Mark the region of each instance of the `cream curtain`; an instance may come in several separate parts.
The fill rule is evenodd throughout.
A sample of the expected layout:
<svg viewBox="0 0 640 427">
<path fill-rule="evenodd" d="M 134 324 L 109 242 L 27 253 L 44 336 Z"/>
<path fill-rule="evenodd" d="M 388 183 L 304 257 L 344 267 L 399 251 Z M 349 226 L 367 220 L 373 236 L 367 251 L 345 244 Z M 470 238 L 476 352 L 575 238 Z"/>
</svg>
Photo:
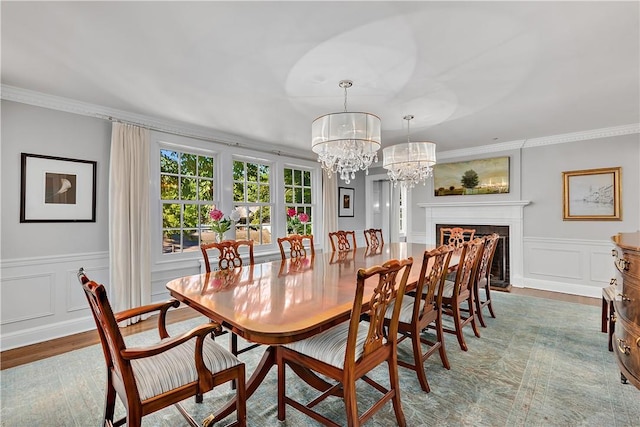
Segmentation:
<svg viewBox="0 0 640 427">
<path fill-rule="evenodd" d="M 109 205 L 110 243 L 109 248 L 112 301 L 115 301 L 114 310 L 119 311 L 151 303 L 149 207 L 149 131 L 136 126 L 114 122 L 112 126 L 112 134 L 109 179 Z M 131 324 L 143 319 L 132 319 L 125 324 Z"/>
<path fill-rule="evenodd" d="M 335 174 L 330 178 L 323 170 L 322 174 L 323 190 L 323 211 L 322 224 L 323 236 L 322 240 L 318 239 L 317 241 L 323 241 L 323 250 L 325 253 L 331 250 L 331 244 L 328 235 L 329 232 L 333 232 L 338 230 L 338 189 L 337 182 L 338 178 Z"/>
</svg>

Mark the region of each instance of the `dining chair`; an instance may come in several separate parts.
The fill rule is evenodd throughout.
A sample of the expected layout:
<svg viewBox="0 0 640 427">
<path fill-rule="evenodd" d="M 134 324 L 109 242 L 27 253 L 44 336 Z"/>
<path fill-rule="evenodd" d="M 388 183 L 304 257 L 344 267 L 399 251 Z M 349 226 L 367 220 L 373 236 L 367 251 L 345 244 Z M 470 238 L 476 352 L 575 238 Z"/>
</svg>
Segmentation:
<svg viewBox="0 0 640 427">
<path fill-rule="evenodd" d="M 444 332 L 455 334 L 462 350 L 467 352 L 468 348 L 464 338 L 462 329 L 465 325 L 470 324 L 476 337 L 481 337 L 477 325 L 477 315 L 475 311 L 474 294 L 473 289 L 478 267 L 479 261 L 482 255 L 484 240 L 477 238 L 471 241 L 465 242 L 462 246 L 459 263 L 456 272 L 454 281 L 446 280 L 442 290 L 442 307 L 443 313 L 452 316 L 453 320 L 454 328 L 443 328 Z M 463 309 L 462 304 L 467 302 L 467 308 Z"/>
<path fill-rule="evenodd" d="M 460 227 L 455 227 L 451 228 L 440 228 L 440 244 L 443 244 L 451 246 L 456 249 L 461 249 L 463 244 L 466 242 L 473 240 L 475 233 L 476 229 L 464 229 Z"/>
<path fill-rule="evenodd" d="M 241 267 L 243 264 L 243 260 L 240 252 L 240 248 L 247 246 L 250 266 L 254 264 L 253 240 L 223 240 L 225 241 L 205 244 L 200 246 L 202 254 L 204 259 L 206 272 L 211 272 L 211 267 L 209 257 L 209 251 L 213 249 L 218 250 L 218 269 L 222 270 L 230 268 Z"/>
<path fill-rule="evenodd" d="M 484 307 L 488 307 L 490 315 L 494 318 L 496 317 L 493 308 L 490 292 L 491 268 L 499 239 L 499 235 L 495 233 L 482 237 L 485 241 L 482 257 L 479 263 L 478 271 L 474 287 L 474 297 L 478 319 L 482 327 L 487 327 L 482 312 Z M 482 299 L 479 291 L 484 288 L 485 299 Z"/>
<path fill-rule="evenodd" d="M 329 237 L 333 251 L 342 251 L 355 250 L 357 247 L 356 242 L 355 231 L 346 231 L 341 230 L 329 233 Z"/>
<path fill-rule="evenodd" d="M 220 384 L 234 380 L 238 383 L 236 391 L 236 420 L 231 426 L 246 426 L 245 365 L 228 351 L 207 336 L 217 328 L 219 324 L 206 324 L 171 338 L 166 330 L 166 316 L 170 308 L 177 308 L 180 303 L 176 300 L 142 306 L 117 313 L 113 312 L 104 286 L 89 279 L 81 267 L 77 274 L 92 312 L 101 342 L 107 370 L 107 380 L 103 422 L 103 426 L 119 426 L 125 424 L 130 427 L 140 427 L 143 417 L 174 404 L 190 425 L 195 426 L 199 425 L 179 402 L 195 395 L 196 403 L 202 403 L 204 394 Z M 147 346 L 127 347 L 117 323 L 132 317 L 158 312 L 158 324 L 159 340 Z M 116 397 L 120 398 L 126 410 L 126 417 L 114 421 Z M 206 419 L 203 423 L 206 427 L 212 423 Z"/>
<path fill-rule="evenodd" d="M 368 247 L 378 247 L 384 245 L 384 240 L 383 236 L 382 229 L 377 229 L 372 228 L 363 230 L 364 234 L 366 243 Z"/>
<path fill-rule="evenodd" d="M 254 265 L 253 240 L 223 240 L 225 241 L 205 244 L 201 245 L 201 250 L 204 260 L 206 272 L 211 274 L 211 266 L 209 258 L 209 250 L 218 250 L 218 270 L 225 270 L 237 268 L 243 266 L 243 260 L 239 248 L 248 247 L 249 265 Z M 239 350 L 238 345 L 238 338 L 236 334 L 231 332 L 230 347 L 231 353 L 235 356 L 260 346 L 258 344 L 252 344 Z"/>
<path fill-rule="evenodd" d="M 279 247 L 282 261 L 283 260 L 287 259 L 285 248 L 288 245 L 289 258 L 293 259 L 298 258 L 305 258 L 307 255 L 307 249 L 304 244 L 305 240 L 308 241 L 308 250 L 311 257 L 315 256 L 313 235 L 305 235 L 293 234 L 285 237 L 279 237 L 277 240 Z"/>
<path fill-rule="evenodd" d="M 445 244 L 424 254 L 421 269 L 415 292 L 405 295 L 402 302 L 398 323 L 398 334 L 402 335 L 398 340 L 398 344 L 407 339 L 411 339 L 413 352 L 413 363 L 398 359 L 398 365 L 415 371 L 422 389 L 426 392 L 430 392 L 430 387 L 425 372 L 424 363 L 431 355 L 438 351 L 442 363 L 445 369 L 450 370 L 450 365 L 446 354 L 442 321 L 442 309 L 441 305 L 442 291 L 453 249 Z M 385 322 L 390 323 L 395 306 L 393 302 L 388 309 L 385 318 Z M 422 333 L 428 328 L 435 329 L 435 340 L 429 339 Z M 423 345 L 427 347 L 423 353 Z"/>
<path fill-rule="evenodd" d="M 343 396 L 348 426 L 360 426 L 388 401 L 392 402 L 398 426 L 407 426 L 401 405 L 397 363 L 397 337 L 398 319 L 408 277 L 413 261 L 410 257 L 404 260 L 392 260 L 380 265 L 358 270 L 354 300 L 350 319 L 309 338 L 278 347 L 276 356 L 278 367 L 278 420 L 285 420 L 287 404 L 324 425 L 337 426 L 335 422 L 312 408 L 330 395 Z M 328 384 L 320 396 L 305 405 L 286 395 L 285 365 L 290 365 L 296 374 L 300 369 L 312 371 L 335 381 L 333 385 Z M 355 381 L 361 379 L 382 393 L 382 397 L 368 409 L 359 414 Z M 389 378 L 389 389 L 366 376 L 368 372 L 385 362 L 387 363 Z M 389 333 L 384 332 L 384 317 L 388 307 L 395 299 L 396 305 L 391 319 L 388 323 Z M 364 301 L 365 281 L 370 278 L 370 283 L 377 283 L 370 300 Z M 369 322 L 360 319 L 366 312 L 369 317 Z"/>
</svg>

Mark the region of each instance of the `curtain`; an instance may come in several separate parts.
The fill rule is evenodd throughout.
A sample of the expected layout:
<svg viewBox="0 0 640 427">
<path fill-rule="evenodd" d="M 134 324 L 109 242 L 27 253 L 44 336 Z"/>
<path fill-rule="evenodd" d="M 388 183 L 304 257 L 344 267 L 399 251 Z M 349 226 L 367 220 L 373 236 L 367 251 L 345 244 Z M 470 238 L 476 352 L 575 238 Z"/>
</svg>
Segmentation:
<svg viewBox="0 0 640 427">
<path fill-rule="evenodd" d="M 330 177 L 323 171 L 322 173 L 323 205 L 323 213 L 322 222 L 323 238 L 322 240 L 318 240 L 323 242 L 323 251 L 326 252 L 330 251 L 331 245 L 328 235 L 329 232 L 333 232 L 338 230 L 338 205 L 337 201 L 338 197 L 337 174 Z"/>
<path fill-rule="evenodd" d="M 383 182 L 383 188 L 388 189 L 386 194 L 390 194 L 390 206 L 392 207 L 389 211 L 389 242 L 400 242 L 400 214 L 399 210 L 400 202 L 400 194 L 401 188 L 400 186 L 394 187 L 389 180 L 388 181 Z"/>
<path fill-rule="evenodd" d="M 149 131 L 136 126 L 113 122 L 112 133 L 109 178 L 109 205 L 110 243 L 109 248 L 112 301 L 115 301 L 114 310 L 119 311 L 151 303 L 149 207 Z M 143 319 L 137 318 L 125 323 L 128 325 Z"/>
</svg>

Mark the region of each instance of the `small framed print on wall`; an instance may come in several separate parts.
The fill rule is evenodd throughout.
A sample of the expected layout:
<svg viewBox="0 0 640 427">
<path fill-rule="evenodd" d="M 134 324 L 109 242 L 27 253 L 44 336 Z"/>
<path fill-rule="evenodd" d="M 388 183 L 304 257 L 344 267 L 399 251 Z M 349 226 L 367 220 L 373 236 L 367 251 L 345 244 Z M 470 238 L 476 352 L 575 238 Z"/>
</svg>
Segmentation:
<svg viewBox="0 0 640 427">
<path fill-rule="evenodd" d="M 21 191 L 20 222 L 96 222 L 96 175 L 97 161 L 90 161 L 33 154 L 21 153 Z"/>
<path fill-rule="evenodd" d="M 340 217 L 354 217 L 354 188 L 339 187 L 338 215 Z"/>
<path fill-rule="evenodd" d="M 621 167 L 594 169 L 563 172 L 563 220 L 621 220 Z"/>
</svg>

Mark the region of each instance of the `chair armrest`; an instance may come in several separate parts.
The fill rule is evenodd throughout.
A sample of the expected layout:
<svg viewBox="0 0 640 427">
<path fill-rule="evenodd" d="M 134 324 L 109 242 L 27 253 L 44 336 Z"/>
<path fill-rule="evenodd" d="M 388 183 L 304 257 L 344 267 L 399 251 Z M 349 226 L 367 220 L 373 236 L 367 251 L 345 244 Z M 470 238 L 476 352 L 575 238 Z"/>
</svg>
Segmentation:
<svg viewBox="0 0 640 427">
<path fill-rule="evenodd" d="M 175 299 L 160 303 L 151 304 L 126 310 L 114 314 L 115 319 L 118 323 L 129 318 L 152 312 L 159 311 L 158 324 L 158 330 L 161 339 L 169 337 L 169 335 L 166 329 L 166 317 L 167 313 L 170 308 L 176 308 L 180 305 L 179 301 Z"/>
<path fill-rule="evenodd" d="M 129 360 L 151 357 L 164 352 L 182 344 L 195 337 L 197 337 L 202 341 L 206 336 L 208 334 L 215 331 L 219 327 L 219 323 L 210 323 L 208 324 L 201 325 L 191 330 L 160 343 L 154 345 L 143 347 L 134 347 L 125 349 L 121 351 L 121 354 L 124 359 Z M 200 353 L 199 357 L 203 357 Z M 200 345 L 200 352 L 202 349 Z"/>
</svg>

